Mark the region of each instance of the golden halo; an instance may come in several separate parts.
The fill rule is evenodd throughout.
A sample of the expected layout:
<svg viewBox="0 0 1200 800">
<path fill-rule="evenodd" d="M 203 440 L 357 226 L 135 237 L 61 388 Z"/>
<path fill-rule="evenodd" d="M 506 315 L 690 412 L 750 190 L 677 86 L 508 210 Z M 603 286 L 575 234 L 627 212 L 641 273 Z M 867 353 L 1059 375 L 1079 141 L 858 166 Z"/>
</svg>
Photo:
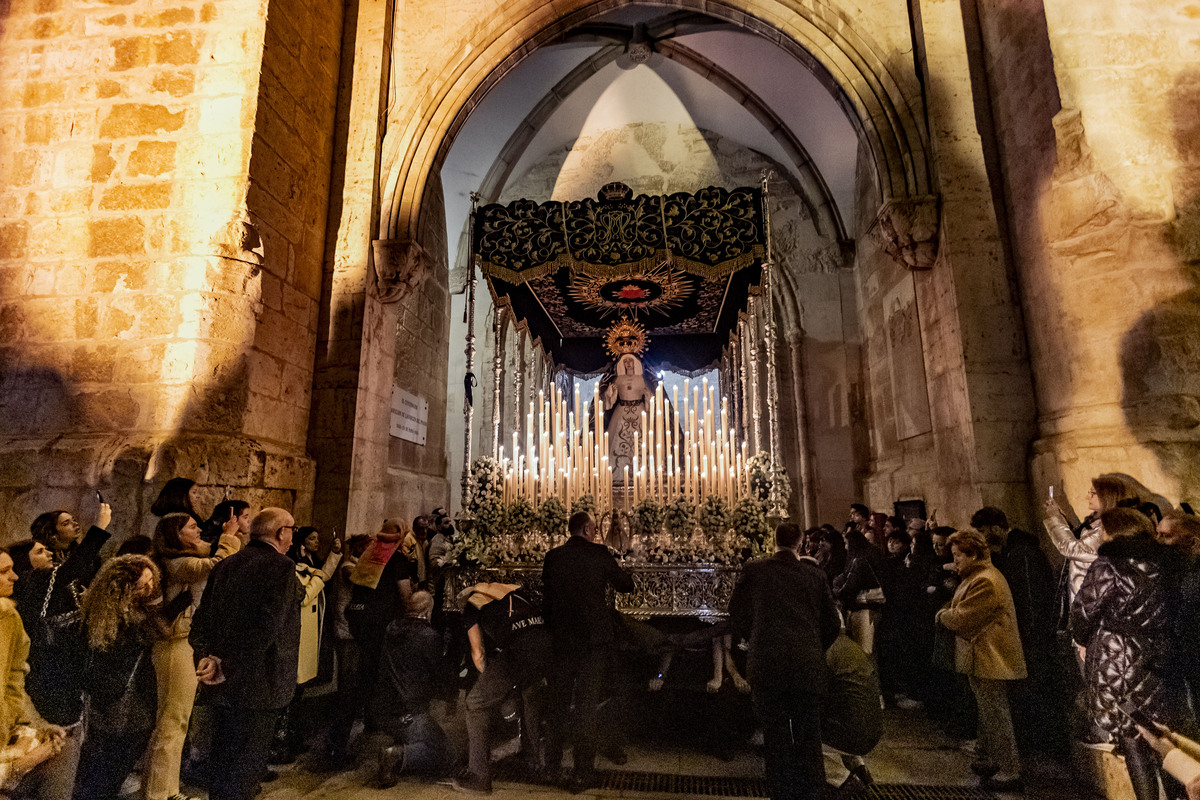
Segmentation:
<svg viewBox="0 0 1200 800">
<path fill-rule="evenodd" d="M 605 348 L 612 358 L 618 359 L 625 354 L 632 354 L 639 357 L 646 349 L 649 339 L 644 329 L 641 325 L 624 316 L 611 326 L 606 334 L 605 343 Z"/>
</svg>

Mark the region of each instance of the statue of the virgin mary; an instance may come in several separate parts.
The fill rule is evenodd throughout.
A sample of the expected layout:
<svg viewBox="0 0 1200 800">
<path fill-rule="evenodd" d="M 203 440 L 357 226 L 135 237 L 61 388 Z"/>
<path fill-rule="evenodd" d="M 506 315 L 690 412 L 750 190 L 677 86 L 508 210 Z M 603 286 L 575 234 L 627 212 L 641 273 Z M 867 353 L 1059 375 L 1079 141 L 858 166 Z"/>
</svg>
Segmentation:
<svg viewBox="0 0 1200 800">
<path fill-rule="evenodd" d="M 625 466 L 633 473 L 635 432 L 641 433 L 642 412 L 649 412 L 658 381 L 657 376 L 641 360 L 649 341 L 644 330 L 638 323 L 623 317 L 611 327 L 606 336 L 606 349 L 613 359 L 598 386 L 605 410 L 604 420 L 609 439 L 609 463 L 612 470 L 614 483 L 620 484 L 623 480 Z"/>
</svg>

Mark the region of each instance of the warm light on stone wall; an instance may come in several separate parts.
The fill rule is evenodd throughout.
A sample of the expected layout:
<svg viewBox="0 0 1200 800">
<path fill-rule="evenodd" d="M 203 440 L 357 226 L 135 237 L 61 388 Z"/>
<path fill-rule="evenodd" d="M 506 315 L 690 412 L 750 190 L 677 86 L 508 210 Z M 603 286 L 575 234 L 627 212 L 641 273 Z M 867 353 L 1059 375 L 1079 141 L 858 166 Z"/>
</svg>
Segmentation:
<svg viewBox="0 0 1200 800">
<path fill-rule="evenodd" d="M 119 533 L 130 529 L 147 493 L 176 471 L 212 486 L 205 503 L 218 499 L 224 485 L 242 486 L 267 501 L 294 503 L 312 477 L 303 455 L 321 257 L 329 150 L 328 132 L 315 138 L 315 157 L 296 159 L 295 171 L 314 177 L 318 201 L 305 221 L 315 232 L 301 268 L 284 240 L 272 240 L 280 215 L 253 196 L 258 152 L 277 138 L 261 110 L 267 3 L 256 0 L 181 0 L 169 6 L 150 0 L 90 5 L 19 1 L 10 5 L 0 41 L 0 386 L 0 413 L 14 421 L 4 448 L 9 458 L 28 459 L 25 470 L 0 478 L 0 526 L 12 535 L 26 528 L 34 513 L 54 504 L 89 512 L 90 486 L 123 484 L 112 496 Z M 220 439 L 248 434 L 257 405 L 247 383 L 261 384 L 264 359 L 297 365 L 287 378 L 302 387 L 293 409 L 273 406 L 265 415 L 284 420 L 265 443 L 246 447 Z M 330 99 L 336 84 L 340 16 L 304 3 L 310 21 L 333 20 L 327 32 L 272 31 L 276 49 L 305 37 L 325 49 L 325 60 L 306 59 Z M 309 293 L 298 314 L 298 333 L 276 330 L 272 314 L 285 314 L 298 271 Z M 55 438 L 72 443 L 47 460 L 44 445 Z"/>
</svg>

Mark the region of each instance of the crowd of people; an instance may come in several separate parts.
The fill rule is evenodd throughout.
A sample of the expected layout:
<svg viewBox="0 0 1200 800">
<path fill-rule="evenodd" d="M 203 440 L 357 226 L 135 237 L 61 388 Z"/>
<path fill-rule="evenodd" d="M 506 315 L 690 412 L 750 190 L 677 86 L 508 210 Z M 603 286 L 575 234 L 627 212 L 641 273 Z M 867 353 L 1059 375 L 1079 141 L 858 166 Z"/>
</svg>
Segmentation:
<svg viewBox="0 0 1200 800">
<path fill-rule="evenodd" d="M 1158 800 L 1161 785 L 1168 798 L 1200 797 L 1200 764 L 1177 768 L 1189 756 L 1163 737 L 1185 739 L 1196 732 L 1200 620 L 1200 521 L 1186 504 L 1179 509 L 1128 475 L 1111 472 L 1091 480 L 1088 514 L 1082 520 L 1051 491 L 1044 510 L 1045 539 L 1013 527 L 1003 509 L 981 507 L 962 528 L 939 525 L 933 520 L 896 518 L 855 504 L 842 531 L 828 525 L 806 531 L 804 550 L 824 571 L 829 588 L 843 612 L 849 635 L 877 661 L 885 701 L 904 709 L 923 710 L 950 735 L 977 740 L 972 768 L 993 790 L 1023 791 L 1022 755 L 1037 753 L 1066 757 L 1075 741 L 1121 754 L 1138 800 Z M 1172 750 L 1174 770 L 1165 770 L 1158 753 Z"/>
<path fill-rule="evenodd" d="M 116 798 L 135 774 L 145 800 L 181 800 L 185 785 L 206 789 L 213 800 L 249 800 L 273 775 L 268 764 L 292 762 L 307 745 L 313 769 L 344 769 L 362 752 L 373 762 L 376 785 L 390 786 L 406 771 L 451 777 L 455 790 L 490 793 L 495 728 L 515 703 L 521 761 L 528 773 L 578 793 L 596 784 L 598 758 L 623 763 L 622 736 L 601 718 L 620 660 L 633 651 L 653 666 L 640 685 L 659 691 L 675 656 L 688 648 L 713 655 L 708 692 L 749 693 L 773 798 L 815 798 L 827 791 L 822 746 L 839 751 L 850 775 L 840 789 L 850 795 L 872 782 L 865 758 L 881 738 L 883 704 L 926 714 L 950 735 L 977 740 L 972 766 L 987 789 L 1022 791 L 1022 753 L 1066 753 L 1073 739 L 1112 746 L 1124 757 L 1138 800 L 1158 798 L 1160 777 L 1169 798 L 1200 797 L 1194 701 L 1200 671 L 1200 521 L 1122 474 L 1095 477 L 1085 519 L 1051 497 L 1043 520 L 1057 570 L 1036 536 L 1012 527 L 1002 509 L 983 507 L 962 528 L 880 514 L 855 504 L 845 525 L 803 529 L 786 521 L 776 530 L 776 554 L 743 566 L 725 621 L 681 634 L 664 632 L 614 612 L 609 594 L 635 588 L 587 512 L 570 517 L 568 541 L 546 554 L 539 587 L 480 582 L 447 599 L 445 575 L 455 554 L 453 523 L 442 509 L 344 541 L 298 525 L 288 511 L 227 498 L 202 516 L 192 480 L 170 479 L 151 508 L 158 520 L 152 536 L 110 543 L 111 510 L 103 503 L 86 534 L 70 511 L 52 510 L 32 520 L 30 540 L 0 550 L 0 658 L 6 671 L 0 721 L 0 794 L 59 800 Z M 317 724 L 304 716 L 306 691 L 334 692 Z M 465 753 L 446 729 L 455 712 L 466 728 Z"/>
</svg>

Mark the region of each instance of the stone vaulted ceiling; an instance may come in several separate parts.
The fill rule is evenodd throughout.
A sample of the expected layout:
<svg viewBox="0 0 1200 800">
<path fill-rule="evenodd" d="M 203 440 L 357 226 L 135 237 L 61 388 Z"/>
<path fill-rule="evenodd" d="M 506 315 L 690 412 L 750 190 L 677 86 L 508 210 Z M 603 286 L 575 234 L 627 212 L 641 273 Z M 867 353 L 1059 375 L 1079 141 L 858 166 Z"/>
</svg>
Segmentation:
<svg viewBox="0 0 1200 800">
<path fill-rule="evenodd" d="M 524 59 L 474 109 L 454 143 L 442 171 L 452 268 L 464 266 L 471 192 L 479 192 L 481 204 L 518 200 L 570 202 L 595 196 L 601 185 L 616 179 L 648 194 L 697 191 L 708 184 L 688 185 L 690 175 L 711 176 L 718 159 L 710 148 L 736 146 L 761 154 L 788 173 L 782 177 L 799 187 L 824 236 L 845 239 L 845 220 L 852 219 L 858 141 L 855 130 L 823 78 L 771 42 L 699 14 L 634 3 L 573 30 Z M 594 336 L 595 319 L 559 332 L 564 338 Z M 700 135 L 675 137 L 675 131 Z M 663 329 L 662 335 L 685 334 Z M 697 149 L 696 139 L 709 144 Z"/>
</svg>

